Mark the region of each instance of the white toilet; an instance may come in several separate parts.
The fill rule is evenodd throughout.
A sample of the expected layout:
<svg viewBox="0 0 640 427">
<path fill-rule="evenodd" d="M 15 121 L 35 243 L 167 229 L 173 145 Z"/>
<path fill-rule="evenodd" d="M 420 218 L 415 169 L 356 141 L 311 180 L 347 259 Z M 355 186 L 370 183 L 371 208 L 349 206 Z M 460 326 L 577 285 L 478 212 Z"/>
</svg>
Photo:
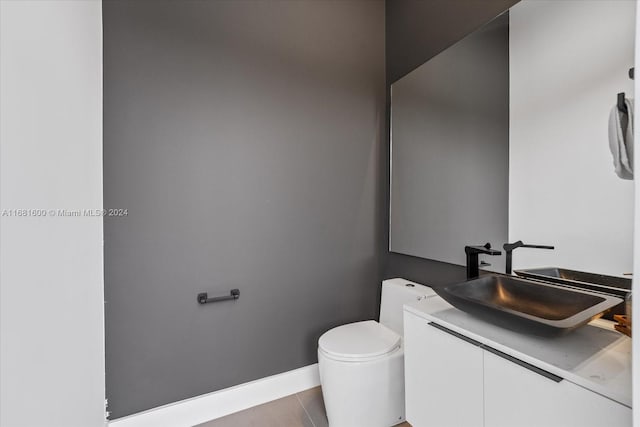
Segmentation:
<svg viewBox="0 0 640 427">
<path fill-rule="evenodd" d="M 403 331 L 403 304 L 436 294 L 430 288 L 402 279 L 383 280 L 380 314 L 380 323 L 370 320 L 343 325 L 329 330 L 320 337 L 318 344 L 318 354 L 320 378 L 325 406 L 330 427 L 390 427 L 405 420 L 404 389 L 404 350 L 402 341 Z"/>
</svg>

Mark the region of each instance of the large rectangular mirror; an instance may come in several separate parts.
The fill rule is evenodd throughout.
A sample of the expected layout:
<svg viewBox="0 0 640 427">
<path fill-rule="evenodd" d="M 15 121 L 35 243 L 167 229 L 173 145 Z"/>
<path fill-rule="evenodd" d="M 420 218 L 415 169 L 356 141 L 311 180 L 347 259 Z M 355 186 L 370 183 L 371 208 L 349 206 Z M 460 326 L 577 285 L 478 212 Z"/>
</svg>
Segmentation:
<svg viewBox="0 0 640 427">
<path fill-rule="evenodd" d="M 465 261 L 464 245 L 490 242 L 497 248 L 507 241 L 523 240 L 527 244 L 555 245 L 555 251 L 521 249 L 514 254 L 514 268 L 557 266 L 620 276 L 632 271 L 633 181 L 620 179 L 615 173 L 609 145 L 609 118 L 619 92 L 631 99 L 634 87 L 626 72 L 634 64 L 635 2 L 623 0 L 564 1 L 523 0 L 507 12 L 430 60 L 392 85 L 390 251 L 462 265 Z M 490 257 L 491 270 L 504 271 L 504 257 Z"/>
</svg>

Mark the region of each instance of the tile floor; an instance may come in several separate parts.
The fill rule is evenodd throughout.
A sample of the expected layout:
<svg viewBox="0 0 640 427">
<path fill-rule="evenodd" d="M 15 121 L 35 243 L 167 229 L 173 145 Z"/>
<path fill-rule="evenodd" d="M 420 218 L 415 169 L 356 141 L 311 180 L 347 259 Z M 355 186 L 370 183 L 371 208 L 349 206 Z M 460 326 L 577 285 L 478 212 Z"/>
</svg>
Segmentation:
<svg viewBox="0 0 640 427">
<path fill-rule="evenodd" d="M 320 387 L 310 389 L 233 414 L 198 425 L 197 427 L 328 427 L 327 419 Z M 412 427 L 407 422 L 398 425 L 398 427 Z"/>
</svg>

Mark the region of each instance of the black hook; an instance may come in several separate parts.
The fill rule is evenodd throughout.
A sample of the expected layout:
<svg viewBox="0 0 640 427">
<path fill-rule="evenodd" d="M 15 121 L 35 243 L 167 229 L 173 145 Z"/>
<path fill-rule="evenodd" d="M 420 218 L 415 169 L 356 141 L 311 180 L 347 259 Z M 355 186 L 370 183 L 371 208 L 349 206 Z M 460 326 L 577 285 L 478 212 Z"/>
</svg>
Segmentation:
<svg viewBox="0 0 640 427">
<path fill-rule="evenodd" d="M 628 112 L 625 100 L 625 94 L 623 91 L 622 93 L 618 93 L 617 98 L 617 107 L 619 111 L 624 113 L 628 113 Z"/>
</svg>

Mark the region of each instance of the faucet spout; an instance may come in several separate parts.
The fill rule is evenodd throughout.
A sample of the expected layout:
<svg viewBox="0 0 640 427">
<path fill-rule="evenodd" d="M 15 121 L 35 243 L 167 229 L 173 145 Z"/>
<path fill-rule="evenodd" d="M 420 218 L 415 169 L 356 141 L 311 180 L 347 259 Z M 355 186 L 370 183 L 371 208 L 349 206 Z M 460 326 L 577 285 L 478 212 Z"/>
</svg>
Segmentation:
<svg viewBox="0 0 640 427">
<path fill-rule="evenodd" d="M 490 243 L 486 243 L 485 245 L 473 246 L 465 246 L 466 259 L 467 263 L 467 279 L 475 278 L 479 276 L 479 263 L 478 256 L 481 254 L 485 254 L 494 256 L 497 255 L 501 255 L 501 251 L 493 249 L 492 248 Z"/>
</svg>

